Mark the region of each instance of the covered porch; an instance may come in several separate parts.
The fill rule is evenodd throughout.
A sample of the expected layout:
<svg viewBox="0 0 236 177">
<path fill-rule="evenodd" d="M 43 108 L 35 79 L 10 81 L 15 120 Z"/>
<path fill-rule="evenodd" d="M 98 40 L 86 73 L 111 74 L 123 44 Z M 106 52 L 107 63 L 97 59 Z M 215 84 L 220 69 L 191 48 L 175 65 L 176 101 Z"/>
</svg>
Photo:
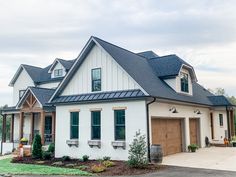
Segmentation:
<svg viewBox="0 0 236 177">
<path fill-rule="evenodd" d="M 48 99 L 50 95 L 46 97 L 44 93 L 45 89 L 37 88 L 29 88 L 18 103 L 16 107 L 7 108 L 3 109 L 2 114 L 3 119 L 2 130 L 2 134 L 1 153 L 3 154 L 12 152 L 15 148 L 16 150 L 22 138 L 29 140 L 28 141 L 28 145 L 31 146 L 34 138 L 36 134 L 41 134 L 42 144 L 47 145 L 55 142 L 55 122 L 56 120 L 55 107 L 46 105 Z M 47 91 L 50 89 L 46 89 Z"/>
</svg>

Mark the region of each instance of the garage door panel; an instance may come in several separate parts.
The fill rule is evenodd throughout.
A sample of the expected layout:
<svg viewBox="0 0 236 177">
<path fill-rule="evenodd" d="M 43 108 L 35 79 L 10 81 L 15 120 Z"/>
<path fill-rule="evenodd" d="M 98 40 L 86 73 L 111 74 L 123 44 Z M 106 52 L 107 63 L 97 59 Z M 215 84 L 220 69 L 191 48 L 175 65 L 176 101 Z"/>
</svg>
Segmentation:
<svg viewBox="0 0 236 177">
<path fill-rule="evenodd" d="M 181 120 L 179 119 L 169 119 L 153 118 L 152 121 L 152 143 L 155 144 L 161 144 L 162 146 L 164 156 L 165 155 L 175 154 L 176 153 L 181 152 L 182 148 L 182 141 L 181 124 Z"/>
</svg>

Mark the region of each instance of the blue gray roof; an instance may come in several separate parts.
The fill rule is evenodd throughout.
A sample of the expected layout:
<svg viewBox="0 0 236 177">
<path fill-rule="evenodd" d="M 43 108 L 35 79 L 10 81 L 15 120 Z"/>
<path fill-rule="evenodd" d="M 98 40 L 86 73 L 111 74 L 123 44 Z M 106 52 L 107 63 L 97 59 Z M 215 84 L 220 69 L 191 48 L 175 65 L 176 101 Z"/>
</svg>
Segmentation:
<svg viewBox="0 0 236 177">
<path fill-rule="evenodd" d="M 117 91 L 103 92 L 95 93 L 83 94 L 66 96 L 62 96 L 58 97 L 52 101 L 52 104 L 56 104 L 54 103 L 61 104 L 68 104 L 85 102 L 104 101 L 115 100 L 132 99 L 136 99 L 145 97 L 145 94 L 140 90 L 125 90 L 121 91 Z"/>
<path fill-rule="evenodd" d="M 60 94 L 69 82 L 78 69 L 81 65 L 92 47 L 97 43 L 107 52 L 111 55 L 120 66 L 141 86 L 150 96 L 155 97 L 162 99 L 178 101 L 191 103 L 205 105 L 213 106 L 214 105 L 208 97 L 209 97 L 214 95 L 200 85 L 194 80 L 192 84 L 193 86 L 193 96 L 182 94 L 176 93 L 169 85 L 164 82 L 162 77 L 167 76 L 173 75 L 177 75 L 178 71 L 179 71 L 183 64 L 193 69 L 191 65 L 175 55 L 171 55 L 162 57 L 157 57 L 153 59 L 147 58 L 139 54 L 136 54 L 132 52 L 110 43 L 96 37 L 91 37 L 83 51 L 69 73 L 67 78 L 63 81 L 61 85 L 57 90 L 54 96 L 54 99 L 57 99 Z M 162 65 L 160 67 L 156 65 Z"/>
<path fill-rule="evenodd" d="M 37 67 L 24 64 L 23 63 L 20 67 L 20 69 L 16 76 L 17 77 L 14 77 L 10 84 L 10 85 L 14 85 L 14 84 L 23 68 L 24 68 L 31 78 L 36 85 L 43 83 L 55 82 L 60 81 L 64 78 L 63 77 L 57 78 L 51 78 L 51 74 L 49 73 L 48 72 L 52 65 L 52 64 L 44 68 Z M 75 61 L 76 60 L 67 60 L 59 59 L 61 63 L 65 68 L 67 70 L 69 70 Z"/>
<path fill-rule="evenodd" d="M 189 71 L 191 75 L 192 78 L 195 78 L 194 70 L 192 66 L 180 58 L 176 55 L 166 55 L 168 56 L 156 57 L 148 60 L 148 61 L 150 65 L 153 69 L 158 77 L 165 78 L 171 77 L 179 75 L 179 73 L 183 65 L 186 67 L 191 68 Z"/>
<path fill-rule="evenodd" d="M 24 102 L 27 98 L 29 93 L 31 92 L 36 98 L 42 106 L 43 107 L 48 107 L 49 105 L 47 104 L 49 100 L 55 91 L 55 89 L 51 89 L 35 87 L 28 87 L 28 88 L 23 96 L 20 100 L 17 105 L 17 107 L 20 107 Z"/>
<path fill-rule="evenodd" d="M 211 102 L 212 102 L 214 106 L 223 106 L 228 105 L 229 106 L 233 106 L 233 105 L 225 96 L 221 95 L 217 96 L 210 96 L 208 97 Z"/>
<path fill-rule="evenodd" d="M 149 59 L 158 57 L 158 55 L 152 51 L 146 51 L 142 52 L 136 54 Z"/>
</svg>

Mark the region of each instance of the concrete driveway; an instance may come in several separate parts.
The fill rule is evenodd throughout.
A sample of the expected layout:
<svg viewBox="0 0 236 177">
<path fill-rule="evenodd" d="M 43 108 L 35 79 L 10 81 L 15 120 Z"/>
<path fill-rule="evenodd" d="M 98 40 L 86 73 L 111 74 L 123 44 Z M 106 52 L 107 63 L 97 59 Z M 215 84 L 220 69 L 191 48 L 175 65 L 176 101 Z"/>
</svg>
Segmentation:
<svg viewBox="0 0 236 177">
<path fill-rule="evenodd" d="M 236 171 L 236 148 L 224 147 L 211 147 L 209 148 L 203 148 L 199 149 L 196 153 L 180 153 L 164 157 L 163 162 L 164 165 L 168 165 L 182 167 L 200 168 L 205 169 L 225 170 L 228 171 Z"/>
</svg>

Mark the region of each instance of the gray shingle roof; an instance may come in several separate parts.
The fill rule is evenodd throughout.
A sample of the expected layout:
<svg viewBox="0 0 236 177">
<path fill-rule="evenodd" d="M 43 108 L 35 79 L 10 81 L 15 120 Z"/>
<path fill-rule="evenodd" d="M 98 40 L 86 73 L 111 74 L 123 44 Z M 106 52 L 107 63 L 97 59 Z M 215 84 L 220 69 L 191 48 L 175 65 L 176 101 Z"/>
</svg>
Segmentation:
<svg viewBox="0 0 236 177">
<path fill-rule="evenodd" d="M 191 67 L 190 65 L 175 55 L 172 55 L 164 57 L 158 57 L 154 59 L 148 59 L 132 52 L 100 39 L 96 37 L 91 37 L 88 43 L 86 44 L 87 48 L 85 48 L 71 71 L 68 76 L 63 82 L 61 86 L 55 94 L 55 98 L 61 93 L 80 66 L 83 62 L 90 50 L 95 44 L 96 42 L 110 54 L 116 61 L 136 82 L 151 96 L 156 97 L 162 99 L 172 100 L 185 102 L 212 106 L 214 104 L 207 98 L 214 95 L 200 85 L 195 81 L 193 81 L 193 96 L 182 94 L 176 93 L 173 89 L 162 80 L 160 76 L 164 76 L 164 71 L 157 71 L 158 67 L 151 65 L 156 65 L 158 64 L 165 65 L 169 62 L 174 63 L 176 62 L 176 64 L 169 64 L 168 68 L 172 68 L 171 70 L 171 74 L 176 74 L 182 64 Z"/>
<path fill-rule="evenodd" d="M 229 106 L 233 106 L 233 105 L 225 96 L 221 95 L 219 96 L 210 96 L 208 97 L 210 101 L 211 101 L 214 106 L 223 106 L 228 105 Z"/>
<path fill-rule="evenodd" d="M 24 64 L 22 64 L 21 67 L 23 67 L 32 79 L 36 84 L 46 83 L 60 81 L 64 78 L 63 77 L 57 78 L 51 78 L 51 74 L 49 73 L 48 72 L 49 68 L 51 68 L 52 64 L 44 68 L 37 67 Z M 75 61 L 76 60 L 67 60 L 59 59 L 62 65 L 68 70 L 69 70 Z M 17 76 L 11 81 L 10 85 L 13 85 L 15 82 L 18 76 Z"/>
<path fill-rule="evenodd" d="M 158 77 L 164 77 L 177 76 L 179 73 L 183 65 L 185 65 L 192 69 L 193 71 L 193 67 L 189 64 L 177 56 L 175 55 L 167 55 L 169 56 L 158 57 L 150 59 L 148 61 L 150 65 L 153 69 Z M 194 76 L 193 74 L 192 76 Z"/>
<path fill-rule="evenodd" d="M 78 95 L 62 96 L 58 97 L 52 101 L 52 104 L 58 103 L 62 104 L 77 103 L 84 102 L 103 101 L 113 100 L 130 99 L 134 99 L 141 98 L 145 97 L 145 95 L 141 90 L 137 90 L 130 90 L 118 91 L 102 92 L 96 93 L 82 94 Z"/>
<path fill-rule="evenodd" d="M 152 51 L 143 51 L 145 52 L 136 53 L 139 55 L 148 59 L 154 58 L 158 57 L 158 55 Z"/>
<path fill-rule="evenodd" d="M 40 103 L 41 103 L 43 107 L 48 106 L 47 104 L 49 100 L 55 91 L 55 89 L 37 88 L 39 87 L 35 88 L 37 87 L 30 87 L 30 89 L 36 97 Z"/>
</svg>

